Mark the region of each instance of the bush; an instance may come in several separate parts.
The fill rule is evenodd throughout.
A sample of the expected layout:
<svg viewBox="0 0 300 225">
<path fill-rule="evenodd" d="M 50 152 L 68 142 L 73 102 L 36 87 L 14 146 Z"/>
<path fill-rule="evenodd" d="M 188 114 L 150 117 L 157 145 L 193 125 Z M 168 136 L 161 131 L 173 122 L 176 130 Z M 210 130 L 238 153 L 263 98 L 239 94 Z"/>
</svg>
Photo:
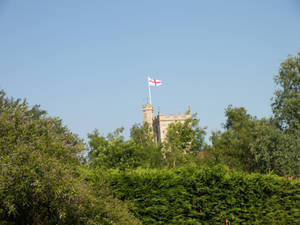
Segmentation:
<svg viewBox="0 0 300 225">
<path fill-rule="evenodd" d="M 115 194 L 119 199 L 132 201 L 133 205 L 131 209 L 138 218 L 145 224 L 223 224 L 227 223 L 234 224 L 300 224 L 300 182 L 296 181 L 292 182 L 274 175 L 250 174 L 239 172 L 229 171 L 226 167 L 198 168 L 194 166 L 185 166 L 187 167 L 168 170 L 159 170 L 141 169 L 122 172 L 115 171 L 108 175 L 109 184 Z"/>
</svg>

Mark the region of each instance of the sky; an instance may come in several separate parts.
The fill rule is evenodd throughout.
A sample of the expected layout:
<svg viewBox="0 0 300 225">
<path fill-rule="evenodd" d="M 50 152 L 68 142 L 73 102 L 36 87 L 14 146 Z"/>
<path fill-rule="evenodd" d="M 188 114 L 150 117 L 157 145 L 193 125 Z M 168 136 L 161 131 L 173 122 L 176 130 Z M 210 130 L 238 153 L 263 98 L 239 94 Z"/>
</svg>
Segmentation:
<svg viewBox="0 0 300 225">
<path fill-rule="evenodd" d="M 196 113 L 202 127 L 207 127 L 207 141 L 211 131 L 222 129 L 222 125 L 226 120 L 224 112 L 230 104 L 236 107 L 245 107 L 250 114 L 259 118 L 272 116 L 271 99 L 276 88 L 273 78 L 278 72 L 281 63 L 289 55 L 295 55 L 300 49 L 300 0 L 156 0 L 108 0 L 91 0 L 87 1 L 71 0 L 53 0 L 49 1 L 31 0 L 22 1 L 14 0 L 0 0 L 0 88 L 15 98 L 26 98 L 30 105 L 40 104 L 50 115 L 60 117 L 70 130 L 86 140 L 87 134 L 97 128 L 101 134 L 105 135 L 119 127 L 124 127 L 127 138 L 133 124 L 142 122 L 142 105 L 147 103 L 147 76 L 162 80 L 163 86 L 151 88 L 153 105 L 156 113 L 159 104 L 163 114 L 171 114 L 184 113 L 190 104 L 192 112 Z"/>
</svg>

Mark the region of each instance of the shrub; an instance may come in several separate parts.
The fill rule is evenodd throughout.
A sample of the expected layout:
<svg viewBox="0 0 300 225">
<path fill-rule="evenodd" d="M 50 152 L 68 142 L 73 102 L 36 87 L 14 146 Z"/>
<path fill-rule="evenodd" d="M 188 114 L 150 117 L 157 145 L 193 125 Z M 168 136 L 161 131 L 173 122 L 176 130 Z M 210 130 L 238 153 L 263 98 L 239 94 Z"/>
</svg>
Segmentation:
<svg viewBox="0 0 300 225">
<path fill-rule="evenodd" d="M 226 167 L 200 168 L 193 166 L 185 166 L 187 167 L 168 170 L 159 170 L 141 169 L 122 172 L 116 171 L 112 172 L 108 177 L 109 183 L 114 193 L 119 199 L 132 201 L 133 205 L 131 209 L 138 218 L 145 224 L 223 224 L 227 223 L 236 224 L 300 224 L 300 182 L 292 182 L 274 175 L 250 174 L 239 172 L 229 171 Z"/>
</svg>

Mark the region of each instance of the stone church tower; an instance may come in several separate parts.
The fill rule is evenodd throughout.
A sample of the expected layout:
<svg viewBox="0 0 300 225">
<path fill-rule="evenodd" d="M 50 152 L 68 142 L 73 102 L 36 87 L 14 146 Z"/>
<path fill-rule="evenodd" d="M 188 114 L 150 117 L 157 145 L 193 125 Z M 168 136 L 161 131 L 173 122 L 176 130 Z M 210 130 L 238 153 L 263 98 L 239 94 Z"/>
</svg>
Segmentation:
<svg viewBox="0 0 300 225">
<path fill-rule="evenodd" d="M 170 123 L 183 122 L 187 119 L 192 117 L 190 106 L 189 105 L 189 109 L 188 114 L 181 115 L 183 114 L 179 113 L 176 115 L 171 114 L 167 115 L 161 114 L 160 107 L 159 108 L 158 115 L 154 117 L 153 112 L 153 105 L 151 104 L 146 104 L 142 106 L 143 114 L 143 121 L 149 124 L 153 131 L 156 135 L 156 142 L 161 142 L 165 140 L 167 132 L 167 129 Z"/>
</svg>

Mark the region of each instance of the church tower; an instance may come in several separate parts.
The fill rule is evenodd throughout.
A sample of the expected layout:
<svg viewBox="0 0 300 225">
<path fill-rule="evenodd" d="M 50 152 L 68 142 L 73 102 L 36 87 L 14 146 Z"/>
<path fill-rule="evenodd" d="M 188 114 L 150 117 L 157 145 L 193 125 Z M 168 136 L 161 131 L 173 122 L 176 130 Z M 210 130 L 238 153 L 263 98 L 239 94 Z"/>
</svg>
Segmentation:
<svg viewBox="0 0 300 225">
<path fill-rule="evenodd" d="M 156 136 L 155 139 L 156 142 L 163 142 L 166 138 L 168 126 L 172 123 L 176 123 L 178 122 L 183 123 L 187 119 L 192 118 L 192 115 L 190 105 L 187 114 L 181 115 L 183 114 L 179 113 L 176 115 L 172 114 L 166 115 L 162 114 L 159 107 L 158 111 L 158 115 L 154 117 L 153 112 L 153 105 L 151 104 L 146 104 L 142 106 L 143 112 L 143 119 L 144 123 L 148 123 Z"/>
</svg>

